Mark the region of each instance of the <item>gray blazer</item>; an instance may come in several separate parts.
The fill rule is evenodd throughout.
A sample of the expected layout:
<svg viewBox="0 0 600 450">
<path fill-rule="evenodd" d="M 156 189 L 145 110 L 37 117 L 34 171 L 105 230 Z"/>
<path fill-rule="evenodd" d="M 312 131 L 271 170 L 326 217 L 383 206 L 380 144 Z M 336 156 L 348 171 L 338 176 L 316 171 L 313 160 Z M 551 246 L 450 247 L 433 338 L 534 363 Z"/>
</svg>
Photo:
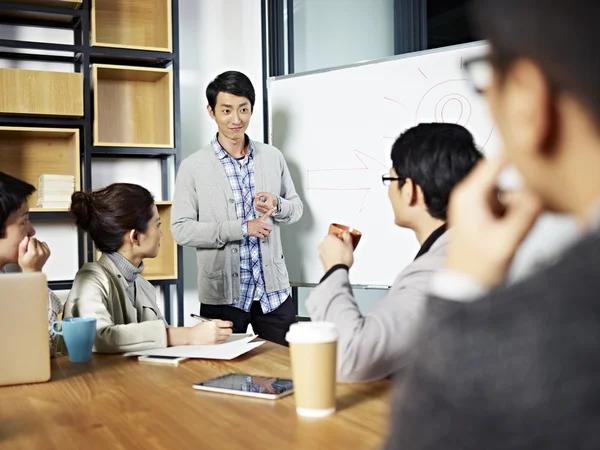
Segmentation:
<svg viewBox="0 0 600 450">
<path fill-rule="evenodd" d="M 114 264 L 107 256 L 103 255 L 97 262 L 87 263 L 78 271 L 64 309 L 64 317 L 95 317 L 97 321 L 97 330 L 94 351 L 101 353 L 115 353 L 144 350 L 154 348 L 163 348 L 167 346 L 166 322 L 156 302 L 156 292 L 154 287 L 146 280 L 140 276 L 135 280 L 137 293 L 135 307 L 131 302 L 126 292 L 127 282 Z"/>
<path fill-rule="evenodd" d="M 231 304 L 240 298 L 240 262 L 239 249 L 242 238 L 242 220 L 237 218 L 233 192 L 222 165 L 210 144 L 183 161 L 178 173 L 173 202 L 171 225 L 172 234 L 177 243 L 183 246 L 195 247 L 197 251 L 198 279 L 198 291 L 200 302 L 208 304 Z M 260 243 L 266 288 L 267 292 L 278 291 L 290 287 L 281 241 L 279 225 L 297 222 L 302 217 L 303 205 L 296 191 L 282 153 L 275 147 L 253 141 L 255 152 L 255 192 L 269 192 L 282 198 L 280 214 L 268 220 L 274 226 L 271 234 Z"/>
<path fill-rule="evenodd" d="M 496 289 L 474 302 L 455 302 L 433 297 L 429 300 L 425 323 L 415 343 L 412 368 L 398 379 L 398 390 L 394 402 L 390 437 L 385 448 L 389 450 L 552 449 L 600 449 L 600 299 L 600 231 L 595 231 L 564 253 L 558 262 L 538 272 L 526 280 L 508 287 Z"/>
<path fill-rule="evenodd" d="M 384 378 L 394 373 L 406 365 L 408 354 L 421 321 L 424 315 L 429 281 L 433 274 L 442 267 L 444 260 L 444 251 L 447 240 L 446 232 L 435 241 L 429 251 L 410 264 L 405 270 L 398 275 L 385 298 L 380 301 L 371 312 L 364 316 L 360 312 L 353 295 L 348 272 L 342 269 L 336 271 L 314 289 L 305 304 L 312 320 L 332 322 L 336 324 L 339 332 L 337 370 L 338 382 L 367 382 Z"/>
</svg>

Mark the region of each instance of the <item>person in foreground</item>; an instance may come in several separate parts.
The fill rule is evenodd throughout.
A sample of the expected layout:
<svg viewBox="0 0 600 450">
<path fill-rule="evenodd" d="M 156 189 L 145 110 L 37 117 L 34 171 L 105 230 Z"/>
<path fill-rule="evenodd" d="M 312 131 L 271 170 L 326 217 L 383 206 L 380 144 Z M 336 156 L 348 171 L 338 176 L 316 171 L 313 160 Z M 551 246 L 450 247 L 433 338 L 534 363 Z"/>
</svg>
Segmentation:
<svg viewBox="0 0 600 450">
<path fill-rule="evenodd" d="M 303 208 L 282 153 L 275 147 L 251 140 L 246 134 L 252 115 L 255 101 L 255 91 L 248 77 L 239 72 L 231 71 L 220 74 L 208 86 L 206 92 L 208 113 L 217 124 L 218 132 L 208 145 L 183 161 L 177 176 L 171 222 L 172 235 L 180 245 L 197 248 L 198 289 L 201 316 L 212 318 L 230 320 L 236 333 L 246 333 L 249 324 L 260 337 L 286 346 L 285 334 L 296 319 L 288 275 L 281 242 L 280 226 L 297 222 L 302 216 Z"/>
<path fill-rule="evenodd" d="M 454 188 L 471 170 L 482 157 L 469 131 L 460 125 L 434 123 L 419 125 L 404 132 L 393 145 L 391 155 L 393 168 L 383 179 L 389 186 L 389 196 L 394 213 L 396 225 L 413 230 L 421 247 L 414 261 L 398 275 L 387 295 L 370 313 L 364 316 L 360 312 L 352 292 L 349 272 L 354 260 L 351 236 L 346 232 L 343 241 L 333 235 L 327 235 L 318 250 L 326 274 L 305 303 L 312 320 L 329 321 L 336 324 L 339 332 L 338 349 L 338 382 L 361 382 L 372 381 L 387 377 L 406 365 L 408 353 L 424 313 L 430 277 L 442 266 L 446 241 L 446 215 L 449 196 Z"/>
<path fill-rule="evenodd" d="M 455 192 L 451 200 L 449 219 L 453 225 L 444 270 L 433 279 L 428 323 L 415 348 L 410 375 L 403 381 L 396 397 L 388 449 L 600 449 L 600 251 L 600 60 L 597 55 L 597 44 L 600 40 L 600 8 L 584 0 L 518 0 L 478 0 L 475 6 L 476 23 L 491 43 L 492 52 L 485 58 L 465 62 L 477 88 L 486 95 L 505 143 L 505 160 L 515 164 L 524 178 L 527 190 L 498 196 L 497 185 L 503 162 L 500 158 L 481 165 Z M 563 253 L 558 261 L 519 283 L 505 288 L 502 283 L 515 252 L 543 209 L 577 215 L 587 234 Z"/>
<path fill-rule="evenodd" d="M 90 234 L 95 246 L 103 254 L 97 262 L 86 263 L 77 274 L 65 305 L 64 317 L 93 317 L 97 319 L 97 330 L 94 351 L 101 353 L 117 353 L 180 345 L 200 345 L 222 343 L 231 335 L 231 322 L 217 320 L 201 323 L 193 327 L 168 327 L 157 304 L 155 288 L 140 275 L 144 268 L 143 260 L 158 256 L 162 234 L 160 218 L 151 193 L 143 187 L 134 184 L 118 183 L 92 193 L 77 192 L 72 195 L 71 211 L 79 227 Z"/>
<path fill-rule="evenodd" d="M 0 171 L 0 275 L 4 273 L 6 264 L 18 264 L 22 272 L 40 272 L 50 256 L 50 249 L 46 243 L 37 240 L 34 236 L 36 232 L 29 219 L 29 208 L 27 200 L 35 191 L 35 187 Z M 56 320 L 61 310 L 62 305 L 57 296 L 49 289 L 48 294 L 48 322 L 50 326 Z M 53 358 L 56 354 L 57 344 L 56 334 L 49 332 L 50 353 Z"/>
</svg>

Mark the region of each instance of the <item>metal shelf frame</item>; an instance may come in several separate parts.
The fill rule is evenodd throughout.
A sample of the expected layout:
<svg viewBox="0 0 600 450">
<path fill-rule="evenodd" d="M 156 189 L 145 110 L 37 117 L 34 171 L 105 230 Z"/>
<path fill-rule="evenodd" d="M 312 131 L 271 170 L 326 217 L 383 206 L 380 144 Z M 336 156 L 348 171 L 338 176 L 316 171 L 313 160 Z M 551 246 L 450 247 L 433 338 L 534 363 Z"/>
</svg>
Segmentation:
<svg viewBox="0 0 600 450">
<path fill-rule="evenodd" d="M 73 44 L 64 44 L 5 39 L 0 39 L 0 59 L 24 61 L 34 61 L 73 64 L 75 72 L 83 74 L 84 116 L 80 118 L 0 115 L 0 126 L 33 126 L 78 128 L 80 132 L 82 190 L 88 192 L 92 191 L 92 166 L 94 157 L 124 157 L 157 158 L 161 159 L 162 191 L 163 200 L 169 198 L 169 181 L 168 158 L 174 158 L 176 175 L 181 163 L 180 91 L 179 32 L 179 0 L 171 0 L 172 38 L 172 52 L 166 52 L 104 47 L 93 47 L 90 42 L 91 0 L 83 0 L 80 8 L 72 9 L 14 3 L 0 2 L 0 25 L 44 27 L 73 30 L 74 35 Z M 169 68 L 173 71 L 173 98 L 174 148 L 151 148 L 95 146 L 93 142 L 93 120 L 91 63 Z M 152 280 L 152 284 L 163 288 L 165 311 L 165 318 L 169 324 L 182 326 L 184 322 L 183 279 L 183 250 L 177 246 L 178 278 L 170 280 Z M 92 243 L 90 237 L 78 231 L 79 266 L 94 259 Z M 69 212 L 32 212 L 31 217 L 33 221 L 48 220 L 71 220 Z M 50 289 L 71 289 L 73 280 L 49 281 Z M 176 286 L 177 298 L 177 321 L 173 321 L 171 291 L 172 286 Z"/>
</svg>

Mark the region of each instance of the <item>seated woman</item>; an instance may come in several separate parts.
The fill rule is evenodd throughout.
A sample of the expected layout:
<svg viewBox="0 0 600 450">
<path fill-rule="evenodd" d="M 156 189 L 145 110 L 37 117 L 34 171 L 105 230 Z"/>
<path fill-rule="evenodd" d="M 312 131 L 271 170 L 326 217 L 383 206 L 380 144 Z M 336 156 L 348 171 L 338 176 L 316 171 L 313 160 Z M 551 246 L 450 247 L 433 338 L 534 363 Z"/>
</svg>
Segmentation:
<svg viewBox="0 0 600 450">
<path fill-rule="evenodd" d="M 0 171 L 0 274 L 5 273 L 5 266 L 9 264 L 18 264 L 22 272 L 41 272 L 50 255 L 49 246 L 44 242 L 38 241 L 34 236 L 36 232 L 29 219 L 29 208 L 27 200 L 35 191 L 35 187 Z M 61 303 L 57 296 L 50 290 L 48 290 L 48 322 L 50 326 L 57 318 L 61 309 Z M 55 333 L 49 332 L 50 356 L 55 357 L 57 346 L 57 339 Z"/>
<path fill-rule="evenodd" d="M 97 248 L 103 254 L 97 262 L 85 264 L 77 273 L 64 310 L 64 317 L 96 317 L 97 329 L 94 351 L 102 353 L 117 353 L 180 345 L 202 345 L 223 343 L 231 334 L 232 322 L 217 320 L 201 323 L 192 327 L 168 327 L 157 304 L 155 288 L 140 275 L 144 268 L 143 259 L 154 258 L 158 255 L 162 236 L 160 218 L 151 193 L 143 187 L 134 184 L 116 183 L 93 193 L 75 192 L 72 197 L 71 211 L 79 228 L 89 233 Z"/>
</svg>

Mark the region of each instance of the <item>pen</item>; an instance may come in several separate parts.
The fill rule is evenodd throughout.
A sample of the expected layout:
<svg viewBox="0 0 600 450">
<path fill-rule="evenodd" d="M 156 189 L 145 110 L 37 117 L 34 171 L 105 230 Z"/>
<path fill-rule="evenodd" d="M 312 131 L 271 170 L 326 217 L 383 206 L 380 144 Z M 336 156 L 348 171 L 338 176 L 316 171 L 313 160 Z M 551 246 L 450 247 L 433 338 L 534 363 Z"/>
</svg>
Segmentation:
<svg viewBox="0 0 600 450">
<path fill-rule="evenodd" d="M 190 317 L 203 321 L 210 321 L 213 319 L 207 318 L 193 313 L 189 315 L 192 316 Z"/>
</svg>

